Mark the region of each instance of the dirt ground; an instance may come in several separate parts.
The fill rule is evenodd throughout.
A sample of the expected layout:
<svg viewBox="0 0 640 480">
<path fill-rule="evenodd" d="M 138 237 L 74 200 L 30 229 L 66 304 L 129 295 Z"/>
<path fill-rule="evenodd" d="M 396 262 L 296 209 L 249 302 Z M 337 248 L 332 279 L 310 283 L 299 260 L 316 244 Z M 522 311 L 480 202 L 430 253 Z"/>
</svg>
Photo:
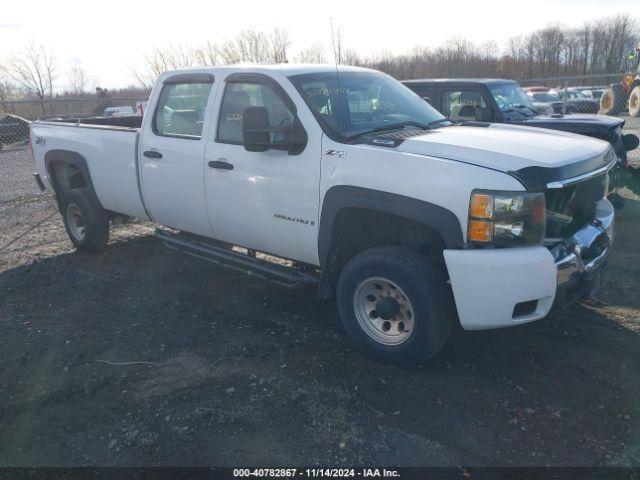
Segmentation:
<svg viewBox="0 0 640 480">
<path fill-rule="evenodd" d="M 0 152 L 0 466 L 159 465 L 304 465 L 640 465 L 640 319 L 639 270 L 640 200 L 631 198 L 618 218 L 616 243 L 602 290 L 596 298 L 524 327 L 484 332 L 457 332 L 444 351 L 423 368 L 399 369 L 375 362 L 354 351 L 341 329 L 334 303 L 316 300 L 313 289 L 290 290 L 172 252 L 153 237 L 152 225 L 140 223 L 114 227 L 109 248 L 99 255 L 76 254 L 66 236 L 51 196 L 39 193 L 28 174 L 33 170 L 28 151 Z"/>
</svg>

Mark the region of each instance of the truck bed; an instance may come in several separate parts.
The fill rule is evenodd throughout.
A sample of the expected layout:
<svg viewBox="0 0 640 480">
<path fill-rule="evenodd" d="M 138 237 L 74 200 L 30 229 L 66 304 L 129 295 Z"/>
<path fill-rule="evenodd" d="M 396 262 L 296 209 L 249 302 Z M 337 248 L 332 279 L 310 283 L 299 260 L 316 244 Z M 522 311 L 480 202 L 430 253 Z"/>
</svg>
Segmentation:
<svg viewBox="0 0 640 480">
<path fill-rule="evenodd" d="M 75 119 L 36 121 L 31 124 L 31 135 L 36 167 L 46 187 L 52 190 L 47 164 L 63 158 L 67 159 L 69 155 L 80 157 L 88 169 L 95 192 L 102 207 L 107 210 L 143 219 L 147 218 L 139 189 L 137 153 L 138 138 L 142 116 L 134 117 L 99 117 Z"/>
</svg>

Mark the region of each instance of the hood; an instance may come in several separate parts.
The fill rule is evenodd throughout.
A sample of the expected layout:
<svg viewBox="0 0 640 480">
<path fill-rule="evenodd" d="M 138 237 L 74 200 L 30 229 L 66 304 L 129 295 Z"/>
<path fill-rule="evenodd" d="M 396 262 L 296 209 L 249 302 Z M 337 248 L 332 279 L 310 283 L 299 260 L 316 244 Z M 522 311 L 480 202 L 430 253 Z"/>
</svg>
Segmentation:
<svg viewBox="0 0 640 480">
<path fill-rule="evenodd" d="M 552 129 L 556 130 L 569 131 L 574 133 L 587 134 L 593 135 L 598 134 L 605 138 L 610 130 L 623 125 L 624 121 L 618 118 L 603 115 L 589 114 L 554 114 L 552 115 L 540 115 L 533 117 L 513 119 L 511 123 Z"/>
<path fill-rule="evenodd" d="M 424 134 L 406 139 L 397 147 L 398 151 L 428 156 L 434 156 L 467 163 L 508 173 L 518 177 L 527 188 L 536 189 L 548 182 L 568 178 L 592 171 L 603 163 L 610 146 L 603 141 L 563 132 L 503 124 L 478 124 L 479 126 L 458 125 L 435 129 Z M 538 177 L 535 182 L 517 176 L 520 171 L 533 172 Z"/>
</svg>

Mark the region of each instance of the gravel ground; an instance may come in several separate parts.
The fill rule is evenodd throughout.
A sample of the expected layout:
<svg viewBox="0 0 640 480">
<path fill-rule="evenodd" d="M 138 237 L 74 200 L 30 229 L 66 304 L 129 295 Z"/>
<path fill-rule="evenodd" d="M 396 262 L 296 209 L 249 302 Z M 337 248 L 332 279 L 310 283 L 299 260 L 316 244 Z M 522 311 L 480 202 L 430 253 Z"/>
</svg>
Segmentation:
<svg viewBox="0 0 640 480">
<path fill-rule="evenodd" d="M 640 298 L 637 293 L 639 264 L 640 200 L 631 197 L 619 217 L 616 244 L 602 290 L 598 297 L 526 326 L 490 332 L 457 332 L 444 351 L 423 368 L 399 369 L 377 363 L 356 353 L 341 330 L 334 303 L 317 301 L 312 289 L 288 290 L 169 251 L 152 236 L 152 226 L 141 222 L 113 228 L 109 248 L 99 255 L 76 254 L 66 236 L 52 197 L 38 192 L 30 177 L 32 167 L 28 151 L 0 153 L 0 204 L 0 465 L 30 466 L 123 465 L 289 465 L 293 464 L 484 465 L 640 465 Z"/>
</svg>

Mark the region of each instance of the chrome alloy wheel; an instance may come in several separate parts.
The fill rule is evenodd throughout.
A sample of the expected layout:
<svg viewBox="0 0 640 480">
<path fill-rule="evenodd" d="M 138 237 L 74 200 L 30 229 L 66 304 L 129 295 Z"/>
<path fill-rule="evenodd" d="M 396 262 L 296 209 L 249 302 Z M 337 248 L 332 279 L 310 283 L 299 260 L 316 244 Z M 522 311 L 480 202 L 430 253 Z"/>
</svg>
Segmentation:
<svg viewBox="0 0 640 480">
<path fill-rule="evenodd" d="M 353 300 L 353 307 L 359 324 L 365 333 L 374 340 L 385 345 L 398 345 L 406 341 L 410 336 L 414 327 L 415 312 L 409 298 L 401 288 L 389 280 L 381 277 L 373 277 L 362 281 L 355 290 Z"/>
<path fill-rule="evenodd" d="M 75 203 L 70 203 L 67 208 L 66 217 L 70 232 L 74 239 L 80 242 L 84 241 L 86 233 L 86 228 L 83 215 L 81 210 Z"/>
</svg>

